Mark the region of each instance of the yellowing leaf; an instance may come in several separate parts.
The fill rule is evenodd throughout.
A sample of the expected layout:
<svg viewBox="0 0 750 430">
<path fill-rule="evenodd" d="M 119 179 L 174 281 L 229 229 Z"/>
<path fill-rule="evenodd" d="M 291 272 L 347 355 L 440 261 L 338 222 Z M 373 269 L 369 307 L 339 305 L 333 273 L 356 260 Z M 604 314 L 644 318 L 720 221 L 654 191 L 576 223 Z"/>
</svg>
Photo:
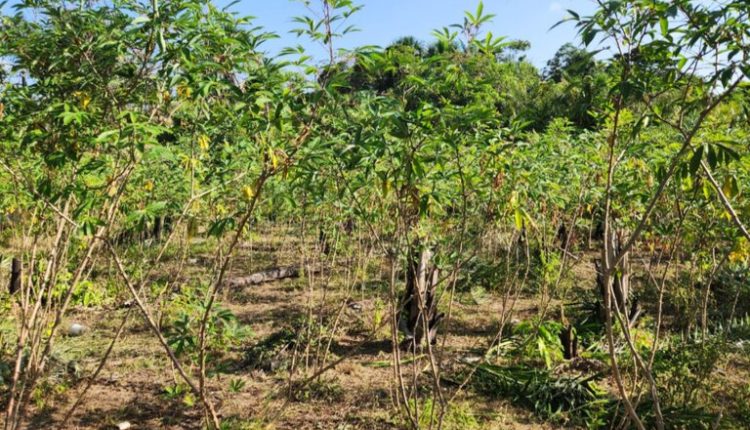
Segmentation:
<svg viewBox="0 0 750 430">
<path fill-rule="evenodd" d="M 210 141 L 209 137 L 204 134 L 198 137 L 198 144 L 201 150 L 201 151 L 205 152 L 209 149 Z"/>
<path fill-rule="evenodd" d="M 729 198 L 731 198 L 737 195 L 739 190 L 737 186 L 736 179 L 732 177 L 727 177 L 724 182 L 722 186 L 722 190 L 725 195 Z"/>
<path fill-rule="evenodd" d="M 87 108 L 91 101 L 91 97 L 86 93 L 81 91 L 77 91 L 72 94 L 78 99 L 81 106 L 84 110 Z"/>
<path fill-rule="evenodd" d="M 746 261 L 750 256 L 750 242 L 742 238 L 735 246 L 734 250 L 730 254 L 728 258 L 731 263 L 740 263 Z"/>
<path fill-rule="evenodd" d="M 521 230 L 523 229 L 523 216 L 522 211 L 518 208 L 517 207 L 514 211 L 514 217 L 515 225 L 516 229 L 520 231 Z"/>
<path fill-rule="evenodd" d="M 382 182 L 382 191 L 384 196 L 387 196 L 389 192 L 390 188 L 390 182 L 386 177 Z"/>
<path fill-rule="evenodd" d="M 192 95 L 192 90 L 187 85 L 181 84 L 182 85 L 178 85 L 176 90 L 179 98 L 188 98 Z"/>
<path fill-rule="evenodd" d="M 728 260 L 732 263 L 738 263 L 743 261 L 744 257 L 743 253 L 739 252 L 733 252 L 729 254 Z"/>
<path fill-rule="evenodd" d="M 154 188 L 154 183 L 150 180 L 149 180 L 144 184 L 144 188 L 147 192 L 151 192 Z"/>
<path fill-rule="evenodd" d="M 243 188 L 243 192 L 244 196 L 247 200 L 251 200 L 254 196 L 255 194 L 254 189 L 250 186 L 244 186 Z"/>
</svg>

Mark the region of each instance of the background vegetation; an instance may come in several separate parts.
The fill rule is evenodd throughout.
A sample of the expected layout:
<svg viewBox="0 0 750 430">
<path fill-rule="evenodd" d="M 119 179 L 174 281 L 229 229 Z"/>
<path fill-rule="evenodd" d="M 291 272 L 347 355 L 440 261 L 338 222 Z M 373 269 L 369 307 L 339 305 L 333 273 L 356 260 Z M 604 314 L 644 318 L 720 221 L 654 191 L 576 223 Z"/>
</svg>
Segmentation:
<svg viewBox="0 0 750 430">
<path fill-rule="evenodd" d="M 523 59 L 528 43 L 491 34 L 482 29 L 493 17 L 481 3 L 457 24 L 436 30 L 430 42 L 405 37 L 388 46 L 338 50 L 337 41 L 353 30 L 346 21 L 361 8 L 350 0 L 307 1 L 311 15 L 295 18 L 297 35 L 325 46 L 327 59 L 313 59 L 299 46 L 272 58 L 263 53 L 263 42 L 277 36 L 206 0 L 120 0 L 74 4 L 55 0 L 21 0 L 0 17 L 0 395 L 4 428 L 98 428 L 116 425 L 174 428 L 683 428 L 747 428 L 750 424 L 750 249 L 748 185 L 750 181 L 750 4 L 745 1 L 602 0 L 592 17 L 570 12 L 563 25 L 577 25 L 581 43 L 563 45 L 542 71 Z"/>
</svg>

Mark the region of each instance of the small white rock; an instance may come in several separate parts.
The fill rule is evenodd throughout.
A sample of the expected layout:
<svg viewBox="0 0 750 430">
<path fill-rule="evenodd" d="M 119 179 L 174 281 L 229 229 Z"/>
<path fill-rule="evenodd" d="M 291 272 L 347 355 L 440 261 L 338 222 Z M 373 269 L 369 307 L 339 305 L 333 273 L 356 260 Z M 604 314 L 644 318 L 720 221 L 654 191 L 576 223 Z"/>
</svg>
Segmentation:
<svg viewBox="0 0 750 430">
<path fill-rule="evenodd" d="M 80 336 L 85 332 L 86 328 L 82 325 L 77 323 L 74 323 L 70 325 L 68 332 L 69 336 Z"/>
<path fill-rule="evenodd" d="M 125 421 L 117 424 L 117 426 L 118 430 L 127 430 L 131 428 L 131 424 L 129 422 Z"/>
<path fill-rule="evenodd" d="M 483 359 L 483 357 L 477 356 L 466 356 L 460 358 L 460 361 L 467 364 L 473 364 L 481 362 Z"/>
</svg>

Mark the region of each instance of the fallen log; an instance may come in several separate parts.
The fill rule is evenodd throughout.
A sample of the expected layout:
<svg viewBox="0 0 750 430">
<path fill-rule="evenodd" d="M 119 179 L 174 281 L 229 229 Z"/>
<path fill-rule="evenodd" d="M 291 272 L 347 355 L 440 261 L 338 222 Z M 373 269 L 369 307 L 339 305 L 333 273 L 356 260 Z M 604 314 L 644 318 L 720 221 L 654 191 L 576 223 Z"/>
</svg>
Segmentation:
<svg viewBox="0 0 750 430">
<path fill-rule="evenodd" d="M 246 276 L 231 278 L 226 281 L 226 286 L 233 288 L 239 288 L 251 285 L 256 285 L 268 282 L 290 278 L 295 278 L 299 277 L 301 272 L 299 267 L 290 266 L 288 267 L 280 267 L 262 271 Z"/>
</svg>

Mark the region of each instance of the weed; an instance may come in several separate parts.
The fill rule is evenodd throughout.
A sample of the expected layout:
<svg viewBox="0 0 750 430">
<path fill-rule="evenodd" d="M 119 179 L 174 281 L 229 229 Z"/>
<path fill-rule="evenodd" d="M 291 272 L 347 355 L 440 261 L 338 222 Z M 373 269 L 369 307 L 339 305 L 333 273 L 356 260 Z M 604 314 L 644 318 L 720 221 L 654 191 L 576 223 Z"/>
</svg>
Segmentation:
<svg viewBox="0 0 750 430">
<path fill-rule="evenodd" d="M 164 398 L 173 402 L 179 401 L 187 407 L 191 407 L 195 405 L 196 399 L 194 393 L 190 390 L 186 384 L 178 383 L 171 386 L 164 386 L 162 394 Z"/>
<path fill-rule="evenodd" d="M 246 386 L 246 382 L 239 378 L 235 378 L 237 379 L 232 379 L 229 384 L 229 391 L 233 393 L 238 393 L 242 391 L 245 387 Z"/>
<path fill-rule="evenodd" d="M 332 377 L 333 378 L 319 378 L 310 382 L 304 386 L 293 390 L 293 400 L 301 402 L 315 400 L 320 400 L 330 402 L 338 402 L 343 401 L 344 391 L 336 378 Z"/>
<path fill-rule="evenodd" d="M 174 300 L 168 313 L 168 322 L 165 327 L 166 338 L 169 344 L 178 356 L 186 356 L 196 364 L 198 358 L 200 322 L 205 312 L 205 306 L 195 290 L 187 289 L 184 293 Z M 231 348 L 240 344 L 249 334 L 249 328 L 239 324 L 234 313 L 217 305 L 212 308 L 206 330 L 206 350 L 211 355 L 217 356 L 225 353 Z M 219 360 L 208 360 L 216 365 L 220 364 Z"/>
<path fill-rule="evenodd" d="M 563 423 L 570 422 L 595 428 L 603 425 L 609 413 L 608 408 L 612 401 L 594 384 L 599 375 L 577 377 L 555 376 L 548 370 L 523 367 L 503 367 L 484 363 L 478 366 L 472 381 L 475 388 L 479 391 L 492 396 L 508 398 L 517 405 L 529 408 L 537 415 L 543 418 Z"/>
<path fill-rule="evenodd" d="M 162 393 L 163 397 L 168 400 L 173 400 L 181 397 L 188 391 L 187 387 L 183 384 L 176 384 L 169 386 L 165 386 Z"/>
<path fill-rule="evenodd" d="M 286 328 L 273 333 L 255 345 L 249 348 L 245 353 L 245 362 L 248 366 L 266 371 L 275 371 L 289 367 L 289 352 L 297 341 L 297 335 L 290 329 Z"/>
<path fill-rule="evenodd" d="M 250 367 L 273 372 L 286 369 L 290 366 L 293 349 L 302 350 L 314 347 L 321 346 L 321 340 L 330 336 L 326 327 L 317 320 L 304 317 L 293 323 L 291 327 L 284 328 L 272 333 L 245 351 L 245 363 Z"/>
<path fill-rule="evenodd" d="M 274 430 L 274 427 L 270 424 L 263 423 L 262 421 L 256 420 L 245 420 L 235 417 L 228 417 L 222 421 L 221 425 L 220 430 Z"/>
<path fill-rule="evenodd" d="M 516 353 L 524 357 L 539 360 L 544 363 L 548 369 L 552 368 L 553 363 L 561 361 L 563 358 L 560 342 L 558 336 L 562 328 L 561 324 L 553 321 L 545 321 L 539 324 L 532 321 L 525 321 L 513 327 L 513 335 L 522 339 Z"/>
<path fill-rule="evenodd" d="M 695 407 L 706 402 L 710 403 L 711 393 L 710 386 L 712 374 L 723 354 L 726 344 L 722 338 L 713 338 L 704 342 L 696 341 L 681 342 L 670 345 L 657 352 L 654 364 L 654 369 L 662 400 L 665 405 L 683 409 Z"/>
<path fill-rule="evenodd" d="M 732 391 L 732 398 L 734 399 L 732 407 L 732 420 L 740 424 L 747 425 L 750 421 L 750 383 L 746 383 Z"/>
<path fill-rule="evenodd" d="M 458 402 L 448 406 L 442 418 L 442 429 L 447 430 L 471 430 L 480 429 L 481 427 L 475 416 L 476 415 L 469 404 L 462 402 Z M 432 398 L 426 398 L 419 406 L 419 428 L 427 429 L 430 428 L 437 428 L 440 412 L 440 408 Z M 413 399 L 410 403 L 410 409 L 416 410 Z"/>
<path fill-rule="evenodd" d="M 377 298 L 374 303 L 374 307 L 373 311 L 371 331 L 372 333 L 376 333 L 381 327 L 382 322 L 384 317 L 386 313 L 386 306 L 384 302 L 379 298 Z"/>
</svg>

